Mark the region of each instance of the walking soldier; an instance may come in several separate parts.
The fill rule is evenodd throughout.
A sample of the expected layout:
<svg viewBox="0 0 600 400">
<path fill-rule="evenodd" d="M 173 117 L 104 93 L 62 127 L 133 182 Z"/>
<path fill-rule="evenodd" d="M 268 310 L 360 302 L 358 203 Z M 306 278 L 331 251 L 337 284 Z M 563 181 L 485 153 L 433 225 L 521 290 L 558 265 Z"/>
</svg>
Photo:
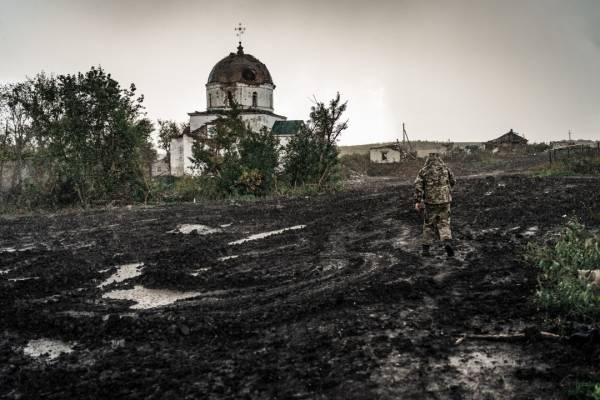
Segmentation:
<svg viewBox="0 0 600 400">
<path fill-rule="evenodd" d="M 446 252 L 449 257 L 454 257 L 454 252 L 451 241 L 452 237 L 450 222 L 452 197 L 451 196 L 451 190 L 455 183 L 454 176 L 447 166 L 441 159 L 437 153 L 430 153 L 423 166 L 419 172 L 415 181 L 415 208 L 423 217 L 422 255 L 426 256 L 430 256 L 430 248 L 433 242 L 436 237 L 443 241 Z"/>
</svg>

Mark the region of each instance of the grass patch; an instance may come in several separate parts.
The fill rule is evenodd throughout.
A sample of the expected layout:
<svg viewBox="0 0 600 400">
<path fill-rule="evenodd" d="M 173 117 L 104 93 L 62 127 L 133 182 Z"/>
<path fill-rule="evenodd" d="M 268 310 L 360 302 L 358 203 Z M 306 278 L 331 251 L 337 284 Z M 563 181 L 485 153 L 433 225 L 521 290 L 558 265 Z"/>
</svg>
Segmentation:
<svg viewBox="0 0 600 400">
<path fill-rule="evenodd" d="M 568 159 L 560 160 L 552 164 L 534 168 L 531 171 L 533 175 L 542 177 L 549 176 L 561 176 L 584 175 L 600 175 L 600 158 L 596 157 L 581 157 L 577 158 L 573 157 Z"/>
<path fill-rule="evenodd" d="M 570 400 L 600 400 L 600 383 L 581 382 L 577 382 L 567 393 L 567 398 Z"/>
<path fill-rule="evenodd" d="M 538 286 L 535 296 L 538 303 L 549 311 L 558 313 L 563 316 L 591 322 L 600 322 L 600 293 L 587 284 L 579 279 L 578 270 L 592 270 L 600 268 L 600 235 L 593 234 L 575 220 L 571 220 L 555 244 L 550 245 L 528 244 L 525 258 L 539 269 Z"/>
</svg>

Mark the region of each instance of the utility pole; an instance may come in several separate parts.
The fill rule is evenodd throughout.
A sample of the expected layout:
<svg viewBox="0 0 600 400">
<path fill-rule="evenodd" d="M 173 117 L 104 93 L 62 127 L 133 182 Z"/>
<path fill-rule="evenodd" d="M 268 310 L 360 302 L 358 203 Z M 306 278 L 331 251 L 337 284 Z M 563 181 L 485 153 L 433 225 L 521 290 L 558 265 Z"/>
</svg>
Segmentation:
<svg viewBox="0 0 600 400">
<path fill-rule="evenodd" d="M 403 122 L 403 146 L 409 145 L 408 146 L 408 148 L 411 152 L 412 150 L 412 146 L 409 139 L 405 128 L 405 124 Z"/>
<path fill-rule="evenodd" d="M 415 159 L 413 152 L 412 144 L 410 142 L 408 135 L 406 131 L 405 125 L 403 122 L 403 139 L 402 146 L 406 154 L 411 158 Z"/>
</svg>

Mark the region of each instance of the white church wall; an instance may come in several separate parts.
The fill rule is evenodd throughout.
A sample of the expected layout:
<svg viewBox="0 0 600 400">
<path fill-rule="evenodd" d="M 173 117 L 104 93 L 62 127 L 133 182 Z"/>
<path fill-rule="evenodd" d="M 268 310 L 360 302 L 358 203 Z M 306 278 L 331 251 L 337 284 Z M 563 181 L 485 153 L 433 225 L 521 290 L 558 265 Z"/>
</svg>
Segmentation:
<svg viewBox="0 0 600 400">
<path fill-rule="evenodd" d="M 289 143 L 293 135 L 277 135 L 276 137 L 278 140 L 279 144 L 282 148 L 286 147 Z"/>
<path fill-rule="evenodd" d="M 285 120 L 285 117 L 277 117 L 272 115 L 264 114 L 246 114 L 242 113 L 241 117 L 244 122 L 249 126 L 252 131 L 258 132 L 264 127 L 270 130 L 273 126 L 276 121 L 281 120 Z"/>
<path fill-rule="evenodd" d="M 171 168 L 171 175 L 175 176 L 192 175 L 194 174 L 194 165 L 190 159 L 192 156 L 192 149 L 194 141 L 193 138 L 187 135 L 183 135 L 182 137 L 172 139 L 171 142 L 170 154 Z"/>
<path fill-rule="evenodd" d="M 227 92 L 231 92 L 234 99 L 242 108 L 255 108 L 269 111 L 273 111 L 273 93 L 274 85 L 269 84 L 265 84 L 258 86 L 254 86 L 241 83 L 229 87 L 218 84 L 207 84 L 207 109 L 223 109 L 229 107 Z M 253 93 L 257 93 L 257 105 L 253 107 Z"/>
</svg>

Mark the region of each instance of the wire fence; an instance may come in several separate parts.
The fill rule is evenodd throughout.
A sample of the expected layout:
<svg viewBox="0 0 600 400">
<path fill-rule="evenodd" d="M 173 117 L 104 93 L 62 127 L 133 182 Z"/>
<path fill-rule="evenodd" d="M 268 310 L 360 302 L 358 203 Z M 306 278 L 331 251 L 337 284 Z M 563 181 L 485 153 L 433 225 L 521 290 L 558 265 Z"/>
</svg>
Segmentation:
<svg viewBox="0 0 600 400">
<path fill-rule="evenodd" d="M 597 142 L 594 146 L 586 145 L 572 145 L 548 150 L 548 160 L 550 164 L 558 161 L 572 158 L 591 157 L 600 157 L 600 142 Z"/>
</svg>

